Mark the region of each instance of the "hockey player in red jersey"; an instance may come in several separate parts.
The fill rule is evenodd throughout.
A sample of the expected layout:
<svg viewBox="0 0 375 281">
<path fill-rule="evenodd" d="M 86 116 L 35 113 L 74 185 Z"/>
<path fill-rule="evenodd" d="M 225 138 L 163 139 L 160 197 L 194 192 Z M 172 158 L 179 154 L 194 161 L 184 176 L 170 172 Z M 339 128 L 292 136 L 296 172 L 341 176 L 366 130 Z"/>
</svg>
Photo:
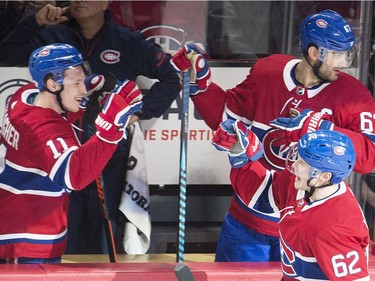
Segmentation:
<svg viewBox="0 0 375 281">
<path fill-rule="evenodd" d="M 327 10 L 307 17 L 301 25 L 301 46 L 304 57 L 300 59 L 287 55 L 275 54 L 257 61 L 244 81 L 232 89 L 224 90 L 211 81 L 209 65 L 193 45 L 187 45 L 173 57 L 172 62 L 178 71 L 192 68 L 191 97 L 196 108 L 205 121 L 215 131 L 222 120 L 223 112 L 230 118 L 240 120 L 249 125 L 264 145 L 264 154 L 260 161 L 267 168 L 279 170 L 284 169 L 286 153 L 290 142 L 298 141 L 299 137 L 308 131 L 320 129 L 333 129 L 344 133 L 350 137 L 355 145 L 357 160 L 354 168 L 355 172 L 366 174 L 375 169 L 375 102 L 368 89 L 355 78 L 339 70 L 351 66 L 355 43 L 354 35 L 348 22 L 334 11 Z M 216 261 L 270 261 L 279 260 L 278 226 L 279 216 L 275 206 L 275 199 L 266 184 L 249 191 L 253 199 L 247 205 L 242 202 L 236 192 L 233 196 L 230 207 L 222 226 L 216 250 Z M 270 121 L 276 119 L 271 127 Z"/>
<path fill-rule="evenodd" d="M 126 136 L 125 129 L 131 115 L 142 107 L 141 92 L 133 82 L 129 81 L 122 82 L 111 94 L 106 96 L 106 101 L 96 120 L 97 133 L 87 142 L 81 146 L 74 131 L 73 126 L 69 121 L 69 116 L 80 112 L 80 107 L 87 98 L 85 63 L 77 49 L 67 44 L 51 44 L 35 50 L 30 57 L 29 66 L 30 73 L 35 83 L 31 83 L 19 89 L 12 97 L 8 103 L 1 130 L 0 149 L 1 158 L 0 183 L 0 259 L 18 259 L 17 263 L 43 263 L 60 262 L 66 246 L 67 236 L 67 218 L 70 190 L 80 190 L 97 178 L 117 147 L 117 143 Z"/>
<path fill-rule="evenodd" d="M 290 150 L 287 156 L 286 169 L 281 172 L 265 169 L 257 160 L 260 156 L 262 146 L 256 135 L 241 122 L 228 119 L 222 123 L 221 128 L 216 133 L 213 139 L 213 144 L 220 150 L 228 151 L 230 162 L 232 167 L 230 177 L 232 185 L 243 204 L 249 204 L 252 199 L 252 190 L 266 186 L 270 187 L 277 207 L 280 212 L 279 230 L 280 236 L 283 280 L 370 280 L 368 270 L 367 259 L 369 239 L 369 232 L 361 209 L 349 186 L 343 181 L 352 171 L 355 164 L 356 156 L 353 143 L 350 138 L 340 132 L 328 130 L 319 130 L 305 134 Z"/>
</svg>

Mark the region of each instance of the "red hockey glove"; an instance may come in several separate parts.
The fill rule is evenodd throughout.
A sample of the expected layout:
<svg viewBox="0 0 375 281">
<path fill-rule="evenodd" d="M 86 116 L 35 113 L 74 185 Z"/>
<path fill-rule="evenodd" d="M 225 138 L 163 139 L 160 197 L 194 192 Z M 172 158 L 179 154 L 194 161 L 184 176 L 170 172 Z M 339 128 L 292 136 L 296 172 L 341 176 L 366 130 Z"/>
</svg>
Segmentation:
<svg viewBox="0 0 375 281">
<path fill-rule="evenodd" d="M 109 143 L 118 143 L 122 138 L 126 138 L 126 129 L 131 115 L 140 110 L 143 104 L 141 91 L 138 88 L 134 82 L 127 80 L 121 84 L 109 95 L 101 112 L 96 119 L 95 123 L 97 131 L 96 133 L 99 138 Z"/>
<path fill-rule="evenodd" d="M 88 105 L 90 100 L 98 101 L 101 106 L 101 100 L 113 90 L 116 86 L 117 82 L 117 78 L 111 73 L 108 73 L 103 75 L 94 75 L 87 77 L 85 81 L 87 92 L 81 101 L 80 108 L 84 110 L 86 109 Z"/>
<path fill-rule="evenodd" d="M 207 62 L 204 58 L 201 51 L 196 44 L 189 44 L 179 50 L 172 58 L 171 63 L 178 73 L 191 69 L 190 78 L 190 95 L 195 95 L 201 92 L 205 91 L 211 82 L 211 73 Z"/>
<path fill-rule="evenodd" d="M 237 139 L 236 134 L 233 127 L 235 121 L 230 119 L 226 119 L 228 120 L 222 122 L 219 127 L 216 131 L 211 141 L 212 145 L 215 146 L 216 149 L 220 151 L 229 151 L 233 145 L 237 142 Z"/>
<path fill-rule="evenodd" d="M 275 130 L 268 135 L 276 140 L 272 143 L 276 146 L 284 145 L 288 145 L 294 142 L 298 142 L 299 140 L 304 134 L 321 129 L 332 130 L 334 126 L 332 122 L 328 121 L 330 117 L 329 115 L 321 112 L 315 112 L 309 109 L 304 109 L 300 114 L 297 108 L 292 110 L 291 114 L 296 117 L 280 117 L 270 122 L 271 126 L 281 130 Z"/>
<path fill-rule="evenodd" d="M 221 123 L 219 129 L 216 131 L 211 143 L 215 146 L 215 148 L 221 151 L 229 151 L 228 155 L 231 166 L 235 168 L 239 168 L 244 166 L 250 162 L 256 161 L 262 156 L 263 152 L 263 147 L 257 136 L 244 124 L 240 121 L 236 121 L 229 119 Z"/>
</svg>

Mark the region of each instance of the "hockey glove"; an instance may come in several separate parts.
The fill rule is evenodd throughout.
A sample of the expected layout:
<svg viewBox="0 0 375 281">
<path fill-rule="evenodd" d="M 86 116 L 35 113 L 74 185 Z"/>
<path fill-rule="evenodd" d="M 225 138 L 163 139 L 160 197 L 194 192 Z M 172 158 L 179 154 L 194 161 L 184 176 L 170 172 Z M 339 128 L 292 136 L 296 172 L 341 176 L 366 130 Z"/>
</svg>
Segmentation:
<svg viewBox="0 0 375 281">
<path fill-rule="evenodd" d="M 233 126 L 235 132 L 238 140 L 232 147 L 229 152 L 229 159 L 230 163 L 233 168 L 239 168 L 244 166 L 250 162 L 257 161 L 263 154 L 263 146 L 256 135 L 243 123 L 237 120 Z"/>
<path fill-rule="evenodd" d="M 237 142 L 237 138 L 233 126 L 235 122 L 235 121 L 231 119 L 227 119 L 221 123 L 219 127 L 216 131 L 211 141 L 212 144 L 217 150 L 222 151 L 229 151 L 233 145 Z"/>
<path fill-rule="evenodd" d="M 291 115 L 296 117 L 280 117 L 270 122 L 271 126 L 281 130 L 276 130 L 270 133 L 270 137 L 276 140 L 272 143 L 276 146 L 288 145 L 294 142 L 298 142 L 299 140 L 304 134 L 321 129 L 332 130 L 334 126 L 332 122 L 328 121 L 330 117 L 329 115 L 321 112 L 315 112 L 309 109 L 305 109 L 301 112 L 298 111 L 298 109 L 291 110 Z"/>
<path fill-rule="evenodd" d="M 108 143 L 118 143 L 122 138 L 126 138 L 126 129 L 131 115 L 140 110 L 143 104 L 141 92 L 133 81 L 126 80 L 115 89 L 106 99 L 106 101 L 101 113 L 98 116 L 95 122 L 97 131 L 96 133 L 99 138 Z"/>
<path fill-rule="evenodd" d="M 195 95 L 201 92 L 205 91 L 211 82 L 211 73 L 207 62 L 204 58 L 201 52 L 203 52 L 194 44 L 189 44 L 179 50 L 171 59 L 171 63 L 178 73 L 191 69 L 190 78 L 190 95 Z"/>
<path fill-rule="evenodd" d="M 80 106 L 84 111 L 88 105 L 90 100 L 99 102 L 99 105 L 102 105 L 101 100 L 113 90 L 116 86 L 117 82 L 117 78 L 111 73 L 108 73 L 104 75 L 94 75 L 87 77 L 85 81 L 87 92 L 83 98 L 81 102 Z"/>
<path fill-rule="evenodd" d="M 227 151 L 230 153 L 228 155 L 231 166 L 235 168 L 239 168 L 244 166 L 251 161 L 255 161 L 259 159 L 262 155 L 263 151 L 263 147 L 261 143 L 255 134 L 244 124 L 240 121 L 236 121 L 229 119 L 220 124 L 220 128 L 216 131 L 211 143 L 215 146 L 215 148 L 221 151 Z"/>
</svg>

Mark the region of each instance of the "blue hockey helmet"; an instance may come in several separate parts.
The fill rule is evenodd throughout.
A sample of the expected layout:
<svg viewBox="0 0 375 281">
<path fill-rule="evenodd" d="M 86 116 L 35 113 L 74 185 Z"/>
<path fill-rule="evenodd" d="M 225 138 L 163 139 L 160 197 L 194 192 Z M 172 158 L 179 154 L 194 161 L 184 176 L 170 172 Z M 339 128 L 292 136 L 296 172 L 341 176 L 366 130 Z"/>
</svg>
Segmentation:
<svg viewBox="0 0 375 281">
<path fill-rule="evenodd" d="M 324 10 L 316 14 L 311 15 L 305 18 L 301 26 L 300 42 L 303 53 L 305 54 L 309 46 L 313 45 L 327 50 L 342 51 L 348 51 L 353 49 L 355 45 L 355 37 L 351 27 L 343 17 L 335 11 L 329 10 Z"/>
<path fill-rule="evenodd" d="M 308 133 L 302 136 L 297 145 L 297 150 L 298 154 L 305 162 L 311 166 L 310 172 L 310 176 L 314 177 L 322 172 L 329 172 L 332 174 L 331 183 L 333 184 L 338 183 L 345 179 L 353 170 L 356 158 L 354 146 L 350 138 L 340 132 L 328 130 L 320 130 Z"/>
<path fill-rule="evenodd" d="M 34 51 L 31 55 L 29 61 L 29 70 L 33 80 L 37 83 L 37 87 L 42 90 L 45 85 L 45 81 L 44 80 L 47 75 L 52 75 L 57 83 L 62 84 L 64 76 L 64 70 L 80 65 L 84 67 L 85 72 L 88 70 L 88 66 L 84 61 L 81 55 L 76 48 L 68 44 L 56 43 L 39 48 Z"/>
</svg>

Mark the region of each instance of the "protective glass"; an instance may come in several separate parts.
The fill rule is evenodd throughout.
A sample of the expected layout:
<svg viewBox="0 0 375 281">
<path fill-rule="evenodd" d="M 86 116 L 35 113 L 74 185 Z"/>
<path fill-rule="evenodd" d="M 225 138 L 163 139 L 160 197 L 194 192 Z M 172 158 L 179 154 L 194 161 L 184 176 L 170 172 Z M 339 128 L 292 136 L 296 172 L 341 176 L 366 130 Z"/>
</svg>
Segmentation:
<svg viewBox="0 0 375 281">
<path fill-rule="evenodd" d="M 342 51 L 328 50 L 324 48 L 319 48 L 321 61 L 325 64 L 331 66 L 335 68 L 349 68 L 352 64 L 355 54 L 355 48 L 351 49 L 353 50 Z"/>
<path fill-rule="evenodd" d="M 289 150 L 285 159 L 286 163 L 286 167 L 291 173 L 295 175 L 295 170 L 293 166 L 294 162 L 295 163 L 299 156 L 297 148 L 298 146 L 297 142 L 296 144 L 292 146 Z"/>
<path fill-rule="evenodd" d="M 314 178 L 320 174 L 321 172 L 320 170 L 310 166 L 310 165 L 303 160 L 300 156 L 298 152 L 298 144 L 295 144 L 289 151 L 286 157 L 286 168 L 293 174 L 299 177 L 308 179 L 313 178 Z"/>
<path fill-rule="evenodd" d="M 85 77 L 84 76 L 83 81 L 86 77 L 91 75 L 92 74 L 90 66 L 88 62 L 86 61 L 80 65 L 69 67 L 66 70 L 65 68 L 64 75 L 63 84 L 73 84 L 78 82 L 78 80 L 82 81 L 82 70 Z M 67 70 L 69 73 L 69 75 L 67 75 Z"/>
</svg>

